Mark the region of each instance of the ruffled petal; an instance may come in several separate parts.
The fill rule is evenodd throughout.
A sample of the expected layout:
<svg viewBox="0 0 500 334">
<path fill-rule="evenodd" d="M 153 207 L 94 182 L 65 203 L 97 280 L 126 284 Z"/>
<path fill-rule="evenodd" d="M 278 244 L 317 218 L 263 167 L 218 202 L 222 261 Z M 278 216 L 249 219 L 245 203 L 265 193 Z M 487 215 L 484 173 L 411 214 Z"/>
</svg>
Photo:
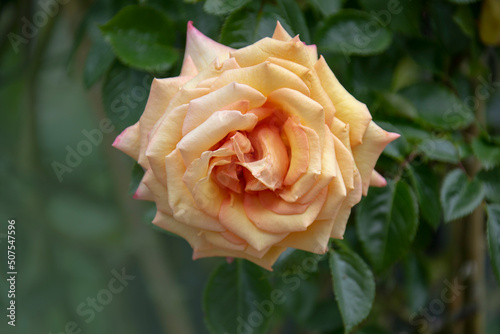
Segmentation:
<svg viewBox="0 0 500 334">
<path fill-rule="evenodd" d="M 245 211 L 241 197 L 231 193 L 231 197 L 226 199 L 222 204 L 219 215 L 219 219 L 222 225 L 230 231 L 246 241 L 250 245 L 258 251 L 271 247 L 284 238 L 285 238 L 288 233 L 273 233 L 260 229 L 245 215 Z"/>
</svg>

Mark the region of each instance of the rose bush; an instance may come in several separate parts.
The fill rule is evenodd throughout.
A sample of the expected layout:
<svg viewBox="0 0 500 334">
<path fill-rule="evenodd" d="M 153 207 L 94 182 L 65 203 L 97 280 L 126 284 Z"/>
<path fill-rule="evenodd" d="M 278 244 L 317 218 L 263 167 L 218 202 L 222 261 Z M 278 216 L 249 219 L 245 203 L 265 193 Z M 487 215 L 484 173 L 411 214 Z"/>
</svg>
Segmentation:
<svg viewBox="0 0 500 334">
<path fill-rule="evenodd" d="M 374 170 L 375 163 L 386 145 L 400 135 L 384 131 L 374 123 L 366 106 L 350 95 L 338 81 L 322 56 L 318 58 L 315 45 L 305 45 L 297 36 L 293 38 L 278 23 L 272 38 L 265 38 L 249 46 L 235 50 L 215 42 L 202 34 L 190 22 L 188 26 L 186 50 L 180 77 L 154 80 L 144 113 L 138 122 L 128 128 L 116 138 L 114 146 L 134 158 L 146 171 L 134 198 L 156 201 L 157 213 L 153 223 L 185 238 L 194 249 L 193 258 L 220 256 L 245 258 L 269 270 L 281 253 L 288 247 L 319 253 L 326 252 L 329 238 L 342 238 L 351 209 L 367 192 L 370 185 L 385 186 L 385 179 Z"/>
</svg>

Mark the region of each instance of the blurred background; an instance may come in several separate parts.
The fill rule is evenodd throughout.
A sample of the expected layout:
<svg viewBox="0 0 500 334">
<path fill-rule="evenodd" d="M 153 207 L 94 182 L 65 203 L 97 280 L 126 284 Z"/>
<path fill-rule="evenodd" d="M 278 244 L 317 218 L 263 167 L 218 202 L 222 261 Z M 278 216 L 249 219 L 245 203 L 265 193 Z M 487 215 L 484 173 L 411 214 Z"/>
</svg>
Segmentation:
<svg viewBox="0 0 500 334">
<path fill-rule="evenodd" d="M 371 15 L 387 7 L 384 1 L 292 1 L 293 7 L 287 7 L 288 1 L 225 1 L 27 0 L 12 1 L 2 0 L 0 7 L 0 306 L 5 314 L 9 301 L 7 294 L 7 220 L 16 220 L 16 328 L 9 327 L 3 312 L 0 318 L 0 333 L 179 333 L 183 334 L 206 333 L 202 308 L 203 290 L 211 271 L 224 259 L 191 260 L 192 250 L 184 240 L 159 230 L 150 223 L 155 213 L 154 204 L 131 199 L 142 173 L 130 158 L 111 147 L 114 138 L 125 128 L 138 120 L 146 102 L 152 77 L 178 76 L 182 59 L 187 21 L 192 20 L 197 28 L 209 37 L 237 48 L 271 34 L 278 18 L 292 35 L 298 32 L 307 43 L 316 43 L 339 79 L 353 95 L 367 104 L 377 118 L 395 127 L 394 116 L 411 123 L 411 113 L 395 100 L 381 98 L 380 92 L 396 92 L 416 82 L 445 83 L 462 101 L 474 91 L 468 78 L 484 78 L 494 90 L 485 102 L 487 130 L 497 136 L 500 127 L 498 81 L 499 48 L 481 43 L 477 26 L 483 2 L 457 1 L 400 1 L 403 11 L 383 27 L 390 34 L 370 44 L 366 53 L 349 50 L 343 54 L 330 40 L 342 34 L 328 29 L 336 23 L 335 15 L 346 7 Z M 438 215 L 436 224 L 428 223 L 422 217 L 413 252 L 389 270 L 377 275 L 377 297 L 370 317 L 357 333 L 413 333 L 450 332 L 449 322 L 460 322 L 476 309 L 466 309 L 453 313 L 448 305 L 438 312 L 431 311 L 425 329 L 408 316 L 426 307 L 440 295 L 448 282 L 472 269 L 463 265 L 450 266 L 459 247 L 453 236 L 453 228 Z M 169 61 L 157 67 L 129 62 L 126 56 L 117 56 L 98 28 L 131 3 L 149 6 L 164 14 L 168 23 Z M 297 291 L 301 303 L 282 311 L 283 316 L 273 322 L 271 333 L 336 333 L 343 330 L 338 311 L 326 300 L 317 305 L 320 296 L 332 296 L 329 277 L 319 273 Z M 484 254 L 483 297 L 481 311 L 487 333 L 500 333 L 500 292 L 488 259 Z M 399 149 L 415 152 L 441 176 L 450 166 L 438 156 L 412 149 L 420 144 L 418 130 L 407 128 L 409 148 L 396 147 L 380 161 L 381 167 L 389 176 L 397 174 Z M 356 249 L 360 248 L 354 230 L 349 230 L 347 238 Z M 460 153 L 459 138 L 447 137 Z M 387 116 L 381 112 L 388 104 L 395 106 Z M 291 8 L 299 8 L 303 15 L 298 18 Z"/>
</svg>

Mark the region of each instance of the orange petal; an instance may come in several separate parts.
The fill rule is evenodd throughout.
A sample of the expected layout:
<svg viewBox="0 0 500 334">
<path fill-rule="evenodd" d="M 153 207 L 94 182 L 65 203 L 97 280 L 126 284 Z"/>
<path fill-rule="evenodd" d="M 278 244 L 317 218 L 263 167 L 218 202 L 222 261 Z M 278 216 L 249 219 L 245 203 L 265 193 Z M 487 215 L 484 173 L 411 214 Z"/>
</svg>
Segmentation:
<svg viewBox="0 0 500 334">
<path fill-rule="evenodd" d="M 266 209 L 261 203 L 257 196 L 246 193 L 244 199 L 244 207 L 246 214 L 251 221 L 259 228 L 266 231 L 276 233 L 284 233 L 301 231 L 305 231 L 310 224 L 315 220 L 323 205 L 326 199 L 327 189 L 324 189 L 307 208 L 303 214 L 294 214 L 283 216 Z"/>
<path fill-rule="evenodd" d="M 259 191 L 258 196 L 261 203 L 264 208 L 278 214 L 285 215 L 300 214 L 304 213 L 309 205 L 309 203 L 305 204 L 300 204 L 290 203 L 285 201 L 279 197 L 272 191 L 266 190 L 268 191 Z"/>
<path fill-rule="evenodd" d="M 282 129 L 286 136 L 290 145 L 290 166 L 283 183 L 286 186 L 290 185 L 296 182 L 298 178 L 306 172 L 309 164 L 309 143 L 305 131 L 294 122 L 292 118 L 288 118 Z"/>
<path fill-rule="evenodd" d="M 168 176 L 167 181 L 168 198 L 171 209 L 172 207 L 174 218 L 177 220 L 195 228 L 219 232 L 226 230 L 219 222 L 218 220 L 208 215 L 197 207 L 191 194 L 182 179 L 183 175 L 186 170 L 180 153 L 178 149 L 176 149 L 165 158 L 165 163 L 166 171 Z"/>
<path fill-rule="evenodd" d="M 222 225 L 230 231 L 246 241 L 250 245 L 257 250 L 262 250 L 272 246 L 286 237 L 287 233 L 273 233 L 260 229 L 246 216 L 241 197 L 233 194 L 231 194 L 231 198 L 227 198 L 222 204 L 219 216 L 219 219 Z"/>
<path fill-rule="evenodd" d="M 287 237 L 277 244 L 278 246 L 295 248 L 318 254 L 324 254 L 328 249 L 328 243 L 330 238 L 330 234 L 334 221 L 332 220 L 317 220 L 308 227 L 306 231 L 296 232 L 290 233 Z"/>
</svg>

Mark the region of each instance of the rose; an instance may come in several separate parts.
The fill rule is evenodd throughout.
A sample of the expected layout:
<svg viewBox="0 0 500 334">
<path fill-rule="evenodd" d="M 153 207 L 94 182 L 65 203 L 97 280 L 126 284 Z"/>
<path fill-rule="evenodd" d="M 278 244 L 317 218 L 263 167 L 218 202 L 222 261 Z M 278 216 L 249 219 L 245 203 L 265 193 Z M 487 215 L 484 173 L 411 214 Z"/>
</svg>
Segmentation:
<svg viewBox="0 0 500 334">
<path fill-rule="evenodd" d="M 367 107 L 350 95 L 341 85 L 322 57 L 318 58 L 315 45 L 305 45 L 298 37 L 291 38 L 278 22 L 273 38 L 265 38 L 245 48 L 234 50 L 213 41 L 194 28 L 191 21 L 188 25 L 186 51 L 180 77 L 154 80 L 144 113 L 138 122 L 119 135 L 113 145 L 137 160 L 146 171 L 134 197 L 157 202 L 157 213 L 153 223 L 186 239 L 194 249 L 193 258 L 220 256 L 245 258 L 269 270 L 281 253 L 288 247 L 319 253 L 326 253 L 329 237 L 342 238 L 351 209 L 367 192 L 369 185 L 385 186 L 385 179 L 374 170 L 375 163 L 386 145 L 400 135 L 384 131 L 373 122 Z"/>
</svg>

